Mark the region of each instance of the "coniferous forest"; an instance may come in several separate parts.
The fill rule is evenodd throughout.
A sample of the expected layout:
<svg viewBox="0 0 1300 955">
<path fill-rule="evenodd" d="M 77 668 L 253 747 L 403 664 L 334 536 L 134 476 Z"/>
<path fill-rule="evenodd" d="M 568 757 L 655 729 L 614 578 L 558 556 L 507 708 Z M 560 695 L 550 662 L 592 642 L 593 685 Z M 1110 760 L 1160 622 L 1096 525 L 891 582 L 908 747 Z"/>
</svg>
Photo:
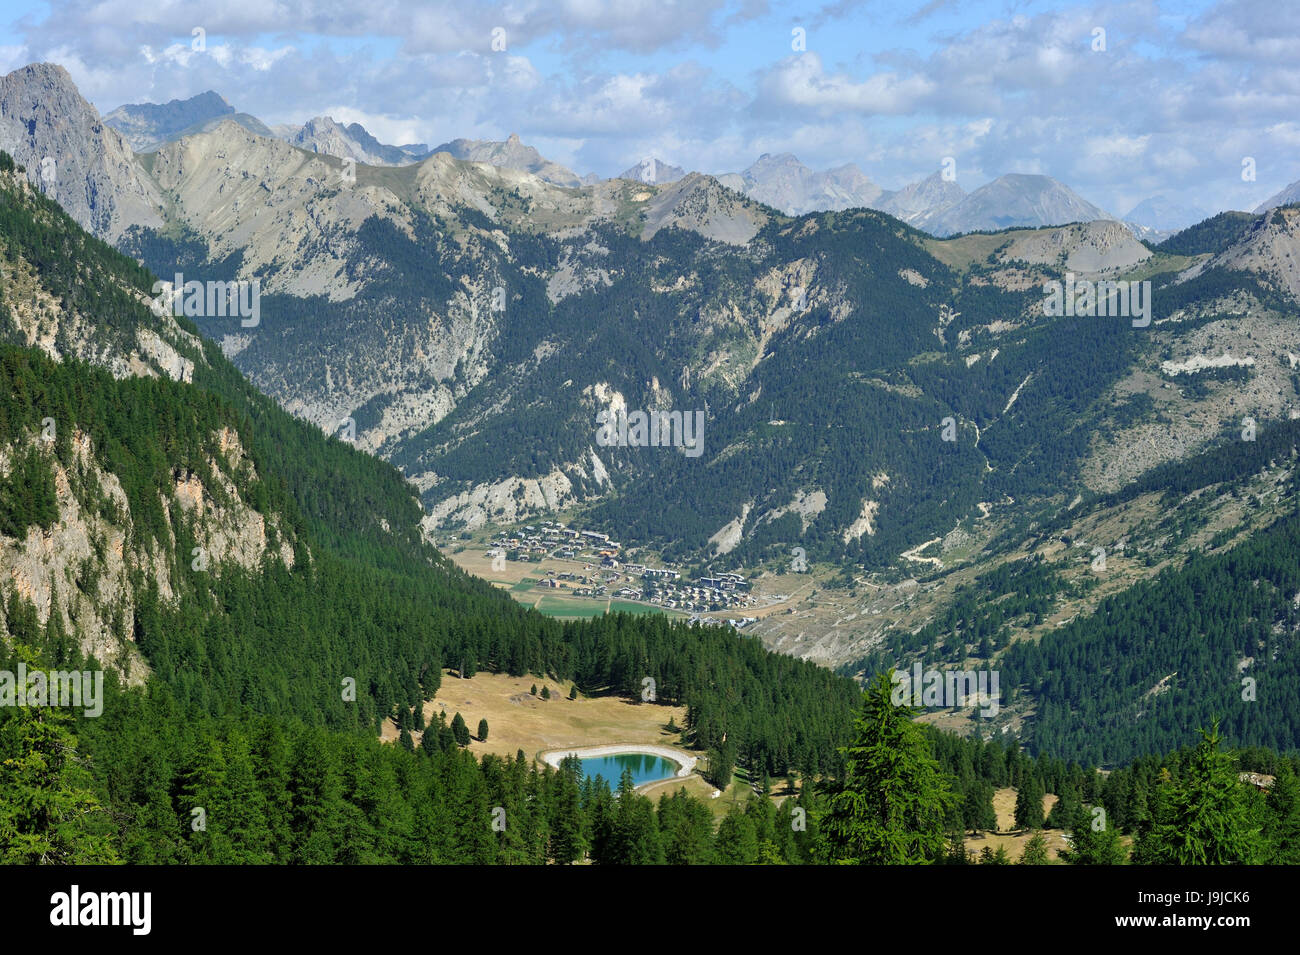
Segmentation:
<svg viewBox="0 0 1300 955">
<path fill-rule="evenodd" d="M 1035 562 L 982 575 L 938 618 L 908 633 L 891 632 L 870 656 L 839 673 L 775 652 L 731 630 L 618 613 L 574 622 L 547 618 L 457 568 L 423 539 L 419 498 L 395 468 L 292 416 L 256 390 L 193 322 L 157 317 L 146 304 L 155 278 L 146 268 L 79 229 L 57 205 L 26 186 L 11 158 L 0 152 L 0 537 L 15 553 L 78 521 L 88 526 L 86 551 L 42 599 L 0 579 L 0 670 L 104 671 L 103 714 L 39 704 L 0 707 L 0 862 L 15 864 L 954 864 L 1049 861 L 1041 837 L 1019 859 L 970 853 L 964 835 L 996 829 L 995 791 L 1016 790 L 1015 827 L 1069 833 L 1062 860 L 1077 864 L 1295 863 L 1300 839 L 1295 646 L 1277 636 L 1294 632 L 1300 523 L 1293 513 L 1225 553 L 1206 554 L 1122 593 L 1043 640 L 1009 645 L 1009 621 L 1041 615 L 1070 584 Z M 857 561 L 945 523 L 979 498 L 967 446 L 938 461 L 898 434 L 900 422 L 920 432 L 946 409 L 983 422 L 997 412 L 1003 387 L 1063 346 L 1043 330 L 1031 331 L 977 389 L 956 360 L 930 358 L 927 317 L 942 283 L 955 283 L 970 327 L 994 312 L 979 284 L 962 284 L 885 215 L 825 215 L 813 240 L 778 221 L 763 234 L 770 254 L 819 256 L 833 275 L 856 276 L 866 260 L 927 276 L 937 288 L 923 297 L 902 277 L 882 286 L 900 329 L 887 348 L 861 355 L 863 326 L 828 326 L 823 342 L 789 341 L 799 371 L 763 371 L 767 394 L 810 410 L 810 426 L 786 431 L 760 406 L 735 421 L 767 451 L 745 480 L 779 485 L 816 443 L 837 446 L 825 458 L 827 484 L 869 480 L 855 448 L 891 442 L 922 491 L 915 519 L 862 544 L 811 539 L 822 554 Z M 723 790 L 740 778 L 754 793 L 721 815 L 683 789 L 652 800 L 637 793 L 631 778 L 587 780 L 572 760 L 553 770 L 527 753 L 475 756 L 462 718 L 424 723 L 423 706 L 444 684 L 490 672 L 573 684 L 575 694 L 637 701 L 648 676 L 659 704 L 685 707 L 683 742 L 704 758 L 706 779 Z M 1111 329 L 1081 325 L 1066 338 L 1075 377 L 1028 396 L 1017 411 L 1037 427 L 990 434 L 980 453 L 1016 465 L 988 480 L 997 493 L 1037 493 L 1069 473 L 1089 434 L 1081 417 L 1131 344 Z M 1005 685 L 1037 708 L 1025 738 L 942 733 L 890 699 L 891 665 L 923 647 L 954 663 L 997 656 Z M 1114 496 L 1233 480 L 1294 449 L 1296 425 L 1269 428 L 1245 456 L 1210 451 L 1175 469 L 1159 470 Z M 578 362 L 602 359 L 619 347 L 603 317 L 618 297 L 671 334 L 673 317 L 663 299 L 620 287 L 590 291 L 553 311 L 560 325 L 596 331 Z M 265 530 L 264 551 L 192 560 L 212 530 L 174 496 L 189 481 L 211 490 L 210 508 L 239 512 Z M 656 531 L 699 543 L 732 503 L 724 492 L 740 463 L 723 461 L 709 479 L 701 512 L 661 516 Z M 660 261 L 696 256 L 711 283 L 753 283 L 755 267 L 718 260 L 699 238 L 667 230 L 649 246 Z M 455 251 L 434 219 L 415 222 L 414 239 L 373 221 L 361 231 L 362 246 L 384 249 L 397 277 L 413 243 Z M 650 515 L 650 492 L 686 495 L 693 482 L 682 461 L 631 486 L 620 503 Z M 174 348 L 186 375 L 121 373 L 151 334 Z M 61 611 L 60 587 L 99 605 L 114 638 L 92 647 L 87 623 Z M 185 240 L 140 233 L 130 240 L 146 262 L 197 254 Z M 1208 224 L 1171 253 L 1218 247 L 1243 224 L 1234 218 Z M 858 381 L 854 367 L 905 359 L 908 380 Z M 471 418 L 455 413 L 408 451 L 418 458 Z M 783 539 L 775 522 L 737 553 L 760 560 Z M 1181 704 L 1142 692 L 1171 669 L 1181 675 Z M 1259 701 L 1241 698 L 1237 660 L 1258 661 Z M 532 439 L 545 440 L 546 415 L 523 410 L 513 420 Z M 497 345 L 519 360 L 539 344 L 523 332 Z M 639 241 L 610 229 L 602 241 L 631 259 Z M 520 243 L 520 255 L 543 261 L 556 250 L 541 239 Z M 415 292 L 444 295 L 460 272 L 449 270 Z M 44 294 L 61 320 L 43 349 Z M 812 362 L 829 340 L 838 379 Z M 927 405 L 899 398 L 905 385 L 940 397 Z M 654 373 L 655 362 L 631 355 L 628 374 Z M 521 296 L 542 301 L 540 282 L 520 281 Z M 388 720 L 402 728 L 397 743 L 378 740 Z M 467 457 L 464 473 L 503 464 Z M 296 321 L 322 320 L 298 300 Z M 1061 438 L 1034 451 L 1045 429 Z M 1230 280 L 1210 271 L 1201 286 Z"/>
</svg>

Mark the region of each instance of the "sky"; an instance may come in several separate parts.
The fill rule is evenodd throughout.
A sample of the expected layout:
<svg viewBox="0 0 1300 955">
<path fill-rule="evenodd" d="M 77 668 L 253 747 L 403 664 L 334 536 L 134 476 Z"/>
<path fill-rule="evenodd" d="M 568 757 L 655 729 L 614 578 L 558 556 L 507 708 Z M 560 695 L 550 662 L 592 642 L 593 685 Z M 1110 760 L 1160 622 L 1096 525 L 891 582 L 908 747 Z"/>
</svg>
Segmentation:
<svg viewBox="0 0 1300 955">
<path fill-rule="evenodd" d="M 969 190 L 1009 171 L 1050 175 L 1115 215 L 1154 195 L 1205 212 L 1252 208 L 1300 176 L 1300 4 L 1289 0 L 1138 0 L 1102 4 L 995 0 L 785 2 L 778 0 L 514 0 L 491 2 L 423 0 L 0 0 L 0 74 L 37 60 L 62 64 L 101 114 L 124 103 L 164 102 L 214 89 L 238 109 L 270 123 L 300 123 L 317 114 L 360 123 L 383 142 L 439 144 L 455 138 L 504 139 L 510 132 L 580 174 L 616 175 L 646 156 L 713 174 L 743 170 L 763 153 L 790 153 L 817 170 L 853 163 L 882 187 L 893 189 L 932 174 L 951 156 L 959 184 Z"/>
</svg>

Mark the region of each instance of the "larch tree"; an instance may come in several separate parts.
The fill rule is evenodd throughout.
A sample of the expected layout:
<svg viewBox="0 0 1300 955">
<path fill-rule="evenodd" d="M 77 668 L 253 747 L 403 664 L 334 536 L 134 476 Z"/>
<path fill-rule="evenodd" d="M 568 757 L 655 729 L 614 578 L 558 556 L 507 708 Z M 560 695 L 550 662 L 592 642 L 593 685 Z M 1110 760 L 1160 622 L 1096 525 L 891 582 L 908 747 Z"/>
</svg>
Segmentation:
<svg viewBox="0 0 1300 955">
<path fill-rule="evenodd" d="M 894 705 L 892 671 L 880 674 L 863 696 L 861 715 L 854 722 L 856 736 L 850 745 L 841 749 L 846 765 L 843 776 L 824 785 L 827 796 L 825 815 L 820 821 L 826 861 L 837 864 L 928 864 L 942 860 L 947 845 L 945 815 L 956 798 L 920 727 L 912 721 L 913 708 Z"/>
</svg>

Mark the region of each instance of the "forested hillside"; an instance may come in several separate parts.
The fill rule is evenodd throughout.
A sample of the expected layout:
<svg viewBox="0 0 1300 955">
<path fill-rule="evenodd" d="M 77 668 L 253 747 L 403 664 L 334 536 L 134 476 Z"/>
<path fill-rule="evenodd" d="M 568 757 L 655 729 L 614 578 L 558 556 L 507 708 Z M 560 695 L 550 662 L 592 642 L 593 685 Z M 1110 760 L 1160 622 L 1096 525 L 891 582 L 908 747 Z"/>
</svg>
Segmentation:
<svg viewBox="0 0 1300 955">
<path fill-rule="evenodd" d="M 5 658 L 12 664 L 30 654 L 49 666 L 109 665 L 111 679 L 131 679 L 121 654 L 141 654 L 149 673 L 115 699 L 123 710 L 166 698 L 177 721 L 229 720 L 372 736 L 381 721 L 432 696 L 447 666 L 466 677 L 481 669 L 552 674 L 592 693 L 639 694 L 645 676 L 657 680 L 660 700 L 689 706 L 690 739 L 703 749 L 715 747 L 758 774 L 831 770 L 856 696 L 852 683 L 805 662 L 776 656 L 726 630 L 690 628 L 658 618 L 615 617 L 567 624 L 541 617 L 450 565 L 420 536 L 420 505 L 398 471 L 289 415 L 252 389 L 212 343 L 199 340 L 189 322 L 151 313 L 146 300 L 152 276 L 82 232 L 54 205 L 8 175 L 0 186 L 5 293 L 0 361 L 0 478 L 3 488 Z M 34 590 L 27 577 L 41 535 L 85 527 L 88 555 L 77 566 L 51 567 Z M 199 556 L 223 507 L 266 529 L 262 548 L 248 554 Z M 111 646 L 90 642 L 61 592 L 76 591 L 103 602 L 115 553 L 123 562 L 110 608 Z M 106 733 L 95 773 L 101 800 L 112 774 L 141 756 L 124 737 Z M 135 349 L 153 334 L 176 350 L 163 369 L 143 362 Z M 30 757 L 23 714 L 4 710 L 15 759 Z M 44 352 L 27 346 L 33 329 L 54 343 Z M 93 739 L 100 724 L 89 720 L 84 735 Z M 74 358 L 83 350 L 104 368 Z M 52 419 L 51 441 L 40 439 Z"/>
</svg>

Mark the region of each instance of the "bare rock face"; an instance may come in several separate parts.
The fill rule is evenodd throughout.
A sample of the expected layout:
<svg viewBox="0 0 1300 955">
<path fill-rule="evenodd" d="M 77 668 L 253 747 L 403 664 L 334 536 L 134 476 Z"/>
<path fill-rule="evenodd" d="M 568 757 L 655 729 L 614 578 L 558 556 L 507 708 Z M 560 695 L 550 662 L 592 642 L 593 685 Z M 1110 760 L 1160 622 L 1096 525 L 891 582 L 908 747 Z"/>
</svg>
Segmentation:
<svg viewBox="0 0 1300 955">
<path fill-rule="evenodd" d="M 661 229 L 673 226 L 694 231 L 710 239 L 735 245 L 746 245 L 767 221 L 767 216 L 751 204 L 722 187 L 716 180 L 696 172 L 662 189 L 645 207 L 646 225 L 641 237 L 648 240 Z"/>
<path fill-rule="evenodd" d="M 287 139 L 293 145 L 311 151 L 376 166 L 393 165 L 413 162 L 417 159 L 397 147 L 384 146 L 376 141 L 357 123 L 346 127 L 327 116 L 313 117 Z"/>
<path fill-rule="evenodd" d="M 158 183 L 177 197 L 177 213 L 188 228 L 207 239 L 215 257 L 243 250 L 244 278 L 266 273 L 265 290 L 307 296 L 324 294 L 335 300 L 353 297 L 358 284 L 343 269 L 356 229 L 372 214 L 391 219 L 396 201 L 388 192 L 364 185 L 354 188 L 355 172 L 336 159 L 310 154 L 278 140 L 256 135 L 227 119 L 212 131 L 171 142 L 157 151 L 152 169 Z M 311 246 L 311 256 L 302 254 L 305 238 L 322 237 Z"/>
<path fill-rule="evenodd" d="M 1148 259 L 1152 254 L 1122 222 L 1097 220 L 1070 226 L 1050 229 L 1038 229 L 1018 234 L 999 255 L 999 260 L 1006 263 L 1023 263 L 1031 265 L 1056 266 L 1072 272 L 1090 275 L 1112 273 L 1128 269 Z"/>
<path fill-rule="evenodd" d="M 56 201 L 84 228 L 107 241 L 116 241 L 127 227 L 136 224 L 157 227 L 162 224 L 162 203 L 158 189 L 139 166 L 122 135 L 102 121 L 93 107 L 82 98 L 68 73 L 62 67 L 45 63 L 29 65 L 0 78 L 0 147 L 26 168 L 29 180 Z"/>
<path fill-rule="evenodd" d="M 955 181 L 945 180 L 939 171 L 925 179 L 911 184 L 884 198 L 878 203 L 877 208 L 913 225 L 924 216 L 937 216 L 958 203 L 965 197 L 965 192 Z"/>
<path fill-rule="evenodd" d="M 1258 220 L 1244 238 L 1222 252 L 1188 270 L 1180 279 L 1191 279 L 1209 269 L 1222 268 L 1254 272 L 1262 277 L 1270 284 L 1295 296 L 1300 295 L 1300 209 L 1276 207 Z"/>
<path fill-rule="evenodd" d="M 1065 185 L 1047 176 L 1008 173 L 972 192 L 959 202 L 941 211 L 931 211 L 917 218 L 912 224 L 934 235 L 943 236 L 972 231 L 993 231 L 1017 227 L 1037 227 L 1117 218 L 1080 197 Z"/>
<path fill-rule="evenodd" d="M 488 164 L 503 168 L 530 173 L 549 183 L 568 188 L 577 188 L 585 183 L 570 170 L 541 156 L 535 148 L 523 144 L 517 134 L 512 133 L 505 142 L 458 139 L 435 147 L 433 153 L 447 153 L 457 159 Z"/>
<path fill-rule="evenodd" d="M 152 150 L 190 128 L 235 113 L 234 107 L 214 91 L 209 91 L 184 100 L 172 100 L 165 104 L 142 103 L 121 105 L 104 116 L 104 122 L 121 133 L 134 151 L 143 152 Z"/>
<path fill-rule="evenodd" d="M 651 185 L 666 184 L 680 180 L 687 172 L 680 167 L 667 164 L 656 158 L 646 158 L 621 174 L 617 178 L 632 180 Z"/>
<path fill-rule="evenodd" d="M 1253 212 L 1257 214 L 1272 210 L 1277 207 L 1300 202 L 1300 180 L 1292 183 L 1257 207 Z"/>
<path fill-rule="evenodd" d="M 884 196 L 884 191 L 852 164 L 822 172 L 814 171 L 799 161 L 793 154 L 764 155 L 742 173 L 722 175 L 719 180 L 726 186 L 791 215 L 800 215 L 814 211 L 840 210 L 858 207 L 871 207 Z"/>
<path fill-rule="evenodd" d="M 133 577 L 142 573 L 157 585 L 159 599 L 168 603 L 175 601 L 174 575 L 178 568 L 195 568 L 190 555 L 176 553 L 177 543 L 173 535 L 162 541 L 136 531 L 128 498 L 117 475 L 110 471 L 88 435 L 78 431 L 73 438 L 74 461 L 66 468 L 35 434 L 0 449 L 0 476 L 8 472 L 17 455 L 35 445 L 52 471 L 59 517 L 46 531 L 33 524 L 21 539 L 0 536 L 0 577 L 20 596 L 34 605 L 41 625 L 57 614 L 67 632 L 79 632 L 82 651 L 113 667 L 129 683 L 143 683 L 149 668 L 128 635 L 134 631 L 135 595 Z M 211 436 L 212 454 L 208 461 L 218 488 L 207 488 L 194 474 L 176 469 L 171 490 L 160 495 L 164 512 L 184 511 L 199 543 L 204 571 L 219 575 L 229 568 L 256 572 L 267 557 L 293 567 L 293 548 L 283 535 L 278 516 L 268 520 L 246 503 L 237 489 L 257 480 L 256 472 L 237 435 L 226 431 Z M 108 507 L 95 503 L 96 495 L 107 495 Z"/>
</svg>

